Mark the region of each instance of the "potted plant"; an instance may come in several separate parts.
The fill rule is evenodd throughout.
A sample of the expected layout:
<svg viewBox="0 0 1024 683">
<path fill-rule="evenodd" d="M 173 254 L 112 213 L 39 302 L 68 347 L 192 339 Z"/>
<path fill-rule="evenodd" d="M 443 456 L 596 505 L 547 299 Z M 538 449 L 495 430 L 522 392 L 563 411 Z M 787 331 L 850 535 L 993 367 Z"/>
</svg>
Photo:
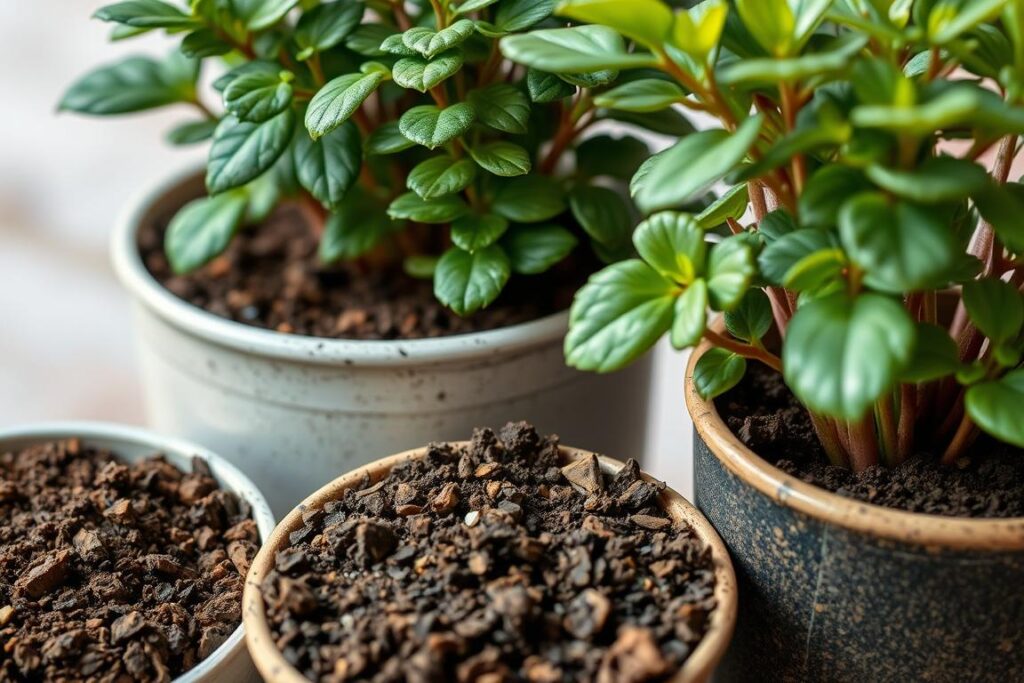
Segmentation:
<svg viewBox="0 0 1024 683">
<path fill-rule="evenodd" d="M 113 115 L 178 104 L 199 114 L 168 134 L 174 144 L 212 141 L 205 173 L 178 177 L 137 203 L 113 238 L 113 263 L 137 303 L 145 394 L 150 421 L 158 427 L 193 436 L 246 466 L 269 492 L 275 509 L 285 512 L 322 482 L 372 456 L 463 433 L 473 425 L 522 415 L 543 424 L 556 413 L 562 434 L 586 445 L 633 453 L 642 448 L 648 374 L 645 368 L 617 380 L 597 380 L 564 368 L 559 352 L 572 292 L 596 266 L 628 255 L 633 216 L 622 187 L 648 150 L 636 136 L 589 135 L 594 124 L 617 115 L 595 106 L 592 88 L 604 88 L 617 76 L 612 70 L 560 76 L 516 66 L 501 57 L 498 38 L 550 21 L 553 0 L 390 2 L 267 0 L 193 0 L 187 8 L 159 0 L 114 3 L 97 11 L 119 40 L 160 29 L 181 40 L 167 60 L 133 57 L 92 71 L 67 90 L 60 108 L 90 115 Z M 197 85 L 201 71 L 224 62 L 213 83 L 218 105 Z M 666 132 L 689 129 L 685 117 L 653 117 Z"/>
<path fill-rule="evenodd" d="M 541 437 L 526 423 L 509 423 L 497 435 L 489 429 L 475 429 L 472 441 L 434 444 L 362 466 L 325 486 L 285 517 L 252 565 L 244 598 L 247 642 L 262 676 L 275 683 L 315 680 L 492 680 L 707 681 L 730 638 L 736 605 L 733 575 L 724 546 L 706 520 L 677 493 L 641 473 L 635 460 L 626 464 L 587 452 L 560 446 L 557 437 Z"/>
<path fill-rule="evenodd" d="M 725 667 L 732 676 L 806 680 L 999 680 L 1017 677 L 1024 666 L 1018 583 L 1024 572 L 1024 367 L 1024 270 L 1021 214 L 1024 185 L 1007 181 L 1024 129 L 1020 76 L 1024 73 L 1024 7 L 1015 1 L 951 2 L 708 0 L 685 12 L 655 0 L 568 0 L 558 12 L 593 24 L 590 36 L 620 34 L 633 42 L 619 51 L 597 49 L 574 27 L 505 38 L 503 52 L 521 63 L 564 71 L 639 68 L 650 73 L 601 95 L 601 106 L 649 110 L 675 105 L 715 117 L 720 126 L 690 134 L 644 164 L 632 180 L 633 196 L 649 217 L 633 235 L 639 257 L 608 266 L 578 292 L 564 349 L 570 366 L 604 372 L 624 366 L 667 332 L 676 348 L 694 348 L 687 377 L 687 403 L 696 425 L 695 464 L 698 503 L 724 538 L 737 565 L 743 610 Z M 675 211 L 724 180 L 726 191 L 699 213 Z M 725 321 L 708 322 L 708 308 Z"/>
<path fill-rule="evenodd" d="M 245 575 L 259 545 L 273 529 L 274 519 L 262 494 L 244 475 L 221 458 L 188 442 L 161 437 L 139 429 L 99 423 L 67 422 L 0 430 L 0 516 L 4 520 L 0 540 L 0 637 L 5 653 L 0 659 L 0 677 L 5 681 L 66 680 L 95 681 L 115 680 L 238 683 L 251 680 L 256 673 L 244 643 L 241 622 L 241 594 Z"/>
</svg>

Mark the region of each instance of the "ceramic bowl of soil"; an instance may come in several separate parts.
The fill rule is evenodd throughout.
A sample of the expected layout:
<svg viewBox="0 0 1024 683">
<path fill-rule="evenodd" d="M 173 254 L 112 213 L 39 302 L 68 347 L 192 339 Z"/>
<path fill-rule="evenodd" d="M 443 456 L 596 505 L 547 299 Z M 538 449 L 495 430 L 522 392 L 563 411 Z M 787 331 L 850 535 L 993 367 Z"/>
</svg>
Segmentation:
<svg viewBox="0 0 1024 683">
<path fill-rule="evenodd" d="M 650 379 L 650 357 L 621 372 L 604 376 L 566 368 L 562 348 L 572 294 L 594 268 L 587 249 L 578 249 L 575 267 L 513 279 L 505 295 L 478 315 L 460 318 L 436 303 L 430 281 L 412 279 L 399 269 L 323 265 L 317 256 L 318 235 L 295 206 L 285 206 L 264 223 L 243 228 L 224 255 L 191 275 L 172 274 L 161 246 L 168 221 L 183 205 L 204 194 L 203 176 L 192 168 L 142 196 L 114 231 L 111 250 L 115 271 L 132 298 L 145 408 L 149 427 L 199 441 L 243 468 L 266 493 L 276 515 L 282 516 L 326 481 L 388 453 L 395 453 L 435 440 L 463 439 L 478 424 L 501 424 L 509 415 L 522 416 L 580 446 L 608 452 L 643 453 Z"/>
<path fill-rule="evenodd" d="M 728 680 L 926 681 L 1018 681 L 1024 671 L 1024 590 L 1024 453 L 984 445 L 959 467 L 945 468 L 925 453 L 891 469 L 873 467 L 858 475 L 827 464 L 806 414 L 776 374 L 752 363 L 742 384 L 713 402 L 699 397 L 692 380 L 695 361 L 708 349 L 706 345 L 694 351 L 687 373 L 686 400 L 695 424 L 694 450 L 696 502 L 724 539 L 735 564 L 743 610 L 720 670 Z"/>
<path fill-rule="evenodd" d="M 0 430 L 0 653 L 0 681 L 132 681 L 188 683 L 239 683 L 253 680 L 256 672 L 245 648 L 241 622 L 241 595 L 246 567 L 275 524 L 266 501 L 250 481 L 222 458 L 189 443 L 118 425 L 71 422 Z"/>
<path fill-rule="evenodd" d="M 247 579 L 244 614 L 248 644 L 261 674 L 272 683 L 357 680 L 474 681 L 702 681 L 708 679 L 731 636 L 736 609 L 733 572 L 720 540 L 705 519 L 681 496 L 640 472 L 637 462 L 623 463 L 587 452 L 559 446 L 557 437 L 540 438 L 531 426 L 508 424 L 497 437 L 491 430 L 475 430 L 472 441 L 436 444 L 386 458 L 346 474 L 318 491 L 283 520 L 255 561 Z"/>
</svg>

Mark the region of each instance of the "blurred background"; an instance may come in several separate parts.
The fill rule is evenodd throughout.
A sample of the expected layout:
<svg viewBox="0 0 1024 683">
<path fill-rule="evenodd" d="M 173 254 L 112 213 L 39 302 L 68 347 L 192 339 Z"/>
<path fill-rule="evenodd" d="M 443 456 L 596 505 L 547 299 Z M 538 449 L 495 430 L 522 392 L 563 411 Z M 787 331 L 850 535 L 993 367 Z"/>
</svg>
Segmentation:
<svg viewBox="0 0 1024 683">
<path fill-rule="evenodd" d="M 1 0 L 0 9 L 0 221 L 0 428 L 40 420 L 99 419 L 142 424 L 143 418 L 135 368 L 128 299 L 115 280 L 107 256 L 107 241 L 113 225 L 137 195 L 174 172 L 203 158 L 205 147 L 173 148 L 162 140 L 166 131 L 182 120 L 182 111 L 171 108 L 126 117 L 94 118 L 55 113 L 62 91 L 85 70 L 128 54 L 148 51 L 159 54 L 170 47 L 158 34 L 118 44 L 108 44 L 109 25 L 89 18 L 103 0 Z M 656 351 L 655 395 L 648 423 L 648 448 L 641 458 L 649 470 L 689 496 L 692 492 L 690 456 L 691 426 L 681 394 L 686 358 L 663 343 Z M 609 454 L 623 459 L 641 454 Z"/>
</svg>

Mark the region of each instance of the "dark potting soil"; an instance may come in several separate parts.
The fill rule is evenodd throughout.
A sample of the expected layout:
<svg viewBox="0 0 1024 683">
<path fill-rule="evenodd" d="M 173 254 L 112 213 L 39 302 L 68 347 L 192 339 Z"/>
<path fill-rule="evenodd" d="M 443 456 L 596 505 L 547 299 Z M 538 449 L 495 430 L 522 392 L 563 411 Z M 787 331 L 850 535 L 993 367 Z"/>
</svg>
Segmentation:
<svg viewBox="0 0 1024 683">
<path fill-rule="evenodd" d="M 730 428 L 748 447 L 792 476 L 840 495 L 887 507 L 922 513 L 961 517 L 1006 518 L 1024 516 L 1024 451 L 982 437 L 955 467 L 943 467 L 936 453 L 921 452 L 894 468 L 875 466 L 859 473 L 831 465 L 819 444 L 807 413 L 784 384 L 779 373 L 752 363 L 744 380 L 735 388 L 716 400 L 717 407 Z"/>
<path fill-rule="evenodd" d="M 192 473 L 183 473 L 158 455 L 130 464 L 121 463 L 112 452 L 83 447 L 77 439 L 36 445 L 17 452 L 0 453 L 0 681 L 127 681 L 166 682 L 195 666 L 228 638 L 241 621 L 241 598 L 245 573 L 257 549 L 258 535 L 247 504 L 219 488 L 203 461 L 195 459 Z"/>
<path fill-rule="evenodd" d="M 489 429 L 476 430 L 469 448 L 433 444 L 425 458 L 397 467 L 384 480 L 347 491 L 342 499 L 304 512 L 305 526 L 291 534 L 291 547 L 276 553 L 276 567 L 261 584 L 272 630 L 285 658 L 314 681 L 558 682 L 563 681 L 638 682 L 664 680 L 680 667 L 704 634 L 714 602 L 714 577 L 710 552 L 689 528 L 672 522 L 656 503 L 662 486 L 644 481 L 634 460 L 613 478 L 601 474 L 595 458 L 560 468 L 557 437 L 539 437 L 531 426 L 507 424 L 498 437 Z"/>
<path fill-rule="evenodd" d="M 219 316 L 245 324 L 288 333 L 320 337 L 376 340 L 436 337 L 484 331 L 527 322 L 566 309 L 588 273 L 596 269 L 581 246 L 573 257 L 540 276 L 514 276 L 500 298 L 489 307 L 467 318 L 460 317 L 436 301 L 431 280 L 415 279 L 396 266 L 360 270 L 360 263 L 322 264 L 317 254 L 319 239 L 295 205 L 279 208 L 264 224 L 247 228 L 238 234 L 224 254 L 197 271 L 184 276 L 173 275 L 163 250 L 163 237 L 171 214 L 139 230 L 139 248 L 149 272 L 176 296 Z"/>
</svg>

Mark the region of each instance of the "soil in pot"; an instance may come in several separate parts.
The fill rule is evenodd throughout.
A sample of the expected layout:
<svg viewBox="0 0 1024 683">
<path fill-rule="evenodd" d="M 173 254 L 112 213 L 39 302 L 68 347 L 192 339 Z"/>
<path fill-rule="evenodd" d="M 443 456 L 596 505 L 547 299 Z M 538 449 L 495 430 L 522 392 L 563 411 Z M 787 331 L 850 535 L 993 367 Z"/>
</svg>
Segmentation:
<svg viewBox="0 0 1024 683">
<path fill-rule="evenodd" d="M 150 273 L 177 297 L 217 315 L 244 324 L 307 336 L 375 340 L 435 337 L 484 331 L 531 321 L 569 307 L 573 294 L 597 265 L 582 246 L 577 248 L 573 257 L 539 276 L 514 276 L 501 296 L 489 307 L 463 319 L 435 300 L 432 280 L 412 278 L 398 266 L 368 268 L 361 262 L 325 266 L 317 255 L 319 238 L 295 205 L 279 208 L 265 223 L 241 230 L 224 254 L 196 272 L 183 276 L 173 275 L 163 250 L 163 237 L 172 212 L 140 227 L 138 241 L 143 260 Z"/>
<path fill-rule="evenodd" d="M 807 414 L 783 382 L 781 375 L 760 365 L 751 364 L 747 375 L 739 385 L 716 400 L 717 409 L 728 426 L 746 446 L 789 474 L 817 486 L 844 496 L 887 507 L 922 513 L 962 517 L 1001 518 L 1024 517 L 1024 451 L 987 438 L 981 438 L 955 467 L 943 467 L 936 453 L 921 452 L 893 468 L 877 466 L 856 474 L 846 469 L 832 466 L 820 446 Z"/>
<path fill-rule="evenodd" d="M 124 464 L 112 452 L 88 448 L 75 439 L 38 445 L 0 455 L 0 681 L 168 681 L 196 665 L 228 638 L 242 620 L 240 606 L 245 574 L 258 546 L 258 533 L 246 502 L 219 488 L 203 460 L 195 459 L 191 473 L 184 473 L 158 455 Z"/>
<path fill-rule="evenodd" d="M 594 456 L 560 468 L 557 437 L 540 438 L 531 426 L 520 423 L 507 425 L 497 437 L 490 429 L 477 430 L 469 447 L 433 444 L 424 457 L 396 467 L 384 480 L 346 491 L 343 498 L 303 513 L 304 526 L 290 535 L 290 547 L 276 553 L 274 568 L 261 583 L 271 630 L 283 656 L 308 678 L 319 681 L 574 681 L 631 682 L 667 680 L 700 641 L 715 605 L 712 554 L 689 528 L 677 526 L 656 503 L 662 486 L 644 481 L 634 460 L 615 476 L 603 475 Z"/>
</svg>

